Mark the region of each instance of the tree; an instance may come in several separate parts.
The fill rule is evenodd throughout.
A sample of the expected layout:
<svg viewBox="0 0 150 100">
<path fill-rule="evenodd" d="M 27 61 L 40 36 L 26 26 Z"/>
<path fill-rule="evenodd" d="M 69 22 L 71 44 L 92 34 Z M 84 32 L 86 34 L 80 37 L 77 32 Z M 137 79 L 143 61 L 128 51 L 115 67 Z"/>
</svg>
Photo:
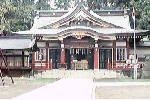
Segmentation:
<svg viewBox="0 0 150 100">
<path fill-rule="evenodd" d="M 150 8 L 149 4 L 150 6 L 150 1 L 148 0 L 87 0 L 87 3 L 90 10 L 101 9 L 107 9 L 105 10 L 110 9 L 130 9 L 130 19 L 132 19 L 132 15 L 133 7 L 135 7 L 136 15 L 136 25 L 137 27 L 135 28 L 139 29 L 150 30 Z M 133 25 L 133 20 L 129 20 L 131 21 L 131 28 Z"/>
<path fill-rule="evenodd" d="M 150 1 L 148 0 L 137 0 L 134 4 L 134 6 L 136 10 L 136 21 L 138 25 L 137 24 L 137 29 L 141 29 L 150 30 L 150 8 L 149 4 L 150 6 Z"/>
<path fill-rule="evenodd" d="M 49 5 L 50 0 L 37 0 L 39 1 L 35 3 L 37 4 L 34 6 L 36 6 L 36 10 L 50 10 L 51 9 L 50 4 Z"/>
<path fill-rule="evenodd" d="M 34 6 L 34 1 L 32 0 L 20 0 L 22 1 L 18 0 L 4 0 L 0 3 L 1 9 L 0 17 L 1 19 L 1 27 L 5 27 L 5 29 L 2 29 L 8 32 L 14 31 L 12 32 L 23 30 L 21 31 L 25 30 L 29 30 L 31 28 L 31 24 L 32 16 L 34 12 L 35 7 Z"/>
<path fill-rule="evenodd" d="M 13 4 L 8 1 L 10 0 L 3 0 L 3 2 L 2 0 L 0 4 L 2 5 L 0 5 L 1 7 L 0 11 L 1 9 L 0 13 L 1 25 L 1 30 L 4 30 L 9 32 L 10 30 L 11 32 L 11 28 L 10 25 L 11 21 L 9 21 L 15 17 L 15 13 L 14 13 L 16 9 L 13 5 Z"/>
<path fill-rule="evenodd" d="M 54 5 L 55 3 L 56 9 L 61 9 L 59 10 L 63 9 L 67 10 L 71 5 L 70 4 L 71 1 L 75 1 L 73 0 L 55 0 Z"/>
</svg>

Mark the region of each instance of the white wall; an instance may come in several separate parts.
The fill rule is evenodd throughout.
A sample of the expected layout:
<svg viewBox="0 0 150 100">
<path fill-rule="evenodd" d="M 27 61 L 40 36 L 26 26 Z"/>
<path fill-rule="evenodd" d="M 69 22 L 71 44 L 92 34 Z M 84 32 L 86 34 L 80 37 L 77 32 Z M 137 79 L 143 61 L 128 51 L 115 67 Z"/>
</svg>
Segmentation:
<svg viewBox="0 0 150 100">
<path fill-rule="evenodd" d="M 125 41 L 123 42 L 116 42 L 116 46 L 126 46 L 126 42 Z"/>
<path fill-rule="evenodd" d="M 37 47 L 46 47 L 46 43 L 44 42 L 37 42 Z"/>
<path fill-rule="evenodd" d="M 60 44 L 58 43 L 49 43 L 49 47 L 60 47 Z"/>
<path fill-rule="evenodd" d="M 16 55 L 22 55 L 22 51 L 20 50 L 16 50 L 12 52 Z"/>
</svg>

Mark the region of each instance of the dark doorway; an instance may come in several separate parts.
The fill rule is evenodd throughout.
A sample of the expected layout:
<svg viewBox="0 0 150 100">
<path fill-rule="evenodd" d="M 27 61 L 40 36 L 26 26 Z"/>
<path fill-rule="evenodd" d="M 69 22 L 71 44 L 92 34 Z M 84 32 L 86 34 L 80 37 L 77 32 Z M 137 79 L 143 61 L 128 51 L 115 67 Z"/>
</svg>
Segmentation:
<svg viewBox="0 0 150 100">
<path fill-rule="evenodd" d="M 68 65 L 68 69 L 71 69 L 71 62 L 74 60 L 80 61 L 83 60 L 87 60 L 88 61 L 89 69 L 94 69 L 94 49 L 90 49 L 84 48 L 80 49 L 82 48 L 79 49 L 75 48 L 71 49 L 67 49 L 65 50 L 66 54 L 66 62 Z"/>
<path fill-rule="evenodd" d="M 61 50 L 59 49 L 50 49 L 49 52 L 49 59 L 52 60 L 53 68 L 56 69 L 57 69 L 57 64 L 60 63 L 61 63 Z"/>
<path fill-rule="evenodd" d="M 99 52 L 99 65 L 100 69 L 107 69 L 108 59 L 109 57 L 109 62 L 112 63 L 112 50 L 110 49 L 101 49 Z"/>
<path fill-rule="evenodd" d="M 87 59 L 89 63 L 89 69 L 94 69 L 94 49 L 90 49 L 88 50 Z"/>
</svg>

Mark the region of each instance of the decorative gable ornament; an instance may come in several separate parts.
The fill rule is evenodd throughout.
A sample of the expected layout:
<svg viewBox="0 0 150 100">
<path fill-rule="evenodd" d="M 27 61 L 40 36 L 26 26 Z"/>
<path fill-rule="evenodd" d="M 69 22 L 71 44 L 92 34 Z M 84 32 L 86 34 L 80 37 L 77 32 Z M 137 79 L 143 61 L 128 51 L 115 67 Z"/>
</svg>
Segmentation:
<svg viewBox="0 0 150 100">
<path fill-rule="evenodd" d="M 73 32 L 71 36 L 76 38 L 77 39 L 81 39 L 87 35 L 83 32 Z"/>
</svg>

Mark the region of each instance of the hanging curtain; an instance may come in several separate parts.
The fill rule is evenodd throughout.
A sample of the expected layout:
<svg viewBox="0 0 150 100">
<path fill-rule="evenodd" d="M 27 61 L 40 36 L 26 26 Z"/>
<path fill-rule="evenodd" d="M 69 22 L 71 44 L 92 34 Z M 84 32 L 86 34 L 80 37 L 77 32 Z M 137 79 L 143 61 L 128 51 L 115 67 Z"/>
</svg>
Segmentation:
<svg viewBox="0 0 150 100">
<path fill-rule="evenodd" d="M 88 53 L 88 48 L 87 50 L 87 55 Z"/>
<path fill-rule="evenodd" d="M 81 49 L 79 49 L 79 54 L 81 54 Z"/>
<path fill-rule="evenodd" d="M 82 56 L 84 53 L 84 49 L 82 49 Z"/>
<path fill-rule="evenodd" d="M 79 54 L 79 49 L 76 49 L 76 54 Z"/>
<path fill-rule="evenodd" d="M 85 48 L 83 53 L 85 56 L 85 53 L 86 55 Z"/>
<path fill-rule="evenodd" d="M 72 54 L 72 51 L 71 53 L 72 49 L 70 47 L 70 54 Z"/>
<path fill-rule="evenodd" d="M 73 50 L 73 55 L 74 53 L 74 48 Z"/>
</svg>

